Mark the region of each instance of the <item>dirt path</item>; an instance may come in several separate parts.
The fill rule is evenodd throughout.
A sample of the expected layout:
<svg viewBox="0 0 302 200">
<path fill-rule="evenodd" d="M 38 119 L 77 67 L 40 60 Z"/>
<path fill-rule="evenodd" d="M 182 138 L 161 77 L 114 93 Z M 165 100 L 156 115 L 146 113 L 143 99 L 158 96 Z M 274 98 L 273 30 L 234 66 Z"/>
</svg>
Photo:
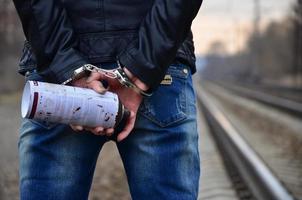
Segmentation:
<svg viewBox="0 0 302 200">
<path fill-rule="evenodd" d="M 15 99 L 18 99 L 18 95 L 14 95 L 12 96 L 8 96 L 0 98 L 0 160 L 0 199 L 18 199 L 18 165 L 17 142 L 18 138 L 19 118 L 19 113 L 18 115 L 19 107 L 19 102 Z"/>
<path fill-rule="evenodd" d="M 19 105 L 20 94 L 16 94 L 12 95 L 0 96 L 0 199 L 7 200 L 5 199 L 14 200 L 19 198 L 18 183 L 18 155 L 17 150 L 18 136 L 18 132 L 20 120 L 19 109 Z M 103 200 L 125 200 L 130 199 L 125 174 L 117 151 L 114 142 L 110 142 L 105 144 L 98 161 L 90 194 L 89 199 L 94 200 L 102 199 Z M 99 162 L 101 158 L 103 162 Z"/>
</svg>

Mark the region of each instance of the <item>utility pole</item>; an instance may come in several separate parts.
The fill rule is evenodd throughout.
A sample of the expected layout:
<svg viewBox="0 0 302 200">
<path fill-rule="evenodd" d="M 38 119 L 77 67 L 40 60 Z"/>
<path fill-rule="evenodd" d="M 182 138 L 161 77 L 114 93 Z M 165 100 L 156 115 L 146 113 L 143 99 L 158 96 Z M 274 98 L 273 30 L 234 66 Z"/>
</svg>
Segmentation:
<svg viewBox="0 0 302 200">
<path fill-rule="evenodd" d="M 260 48 L 261 48 L 259 43 L 260 31 L 261 13 L 261 9 L 260 0 L 253 0 L 254 6 L 254 11 L 253 30 L 253 35 L 255 39 L 255 51 L 253 52 L 252 53 L 253 64 L 252 75 L 255 80 L 258 81 L 261 75 L 260 72 Z"/>
<path fill-rule="evenodd" d="M 254 0 L 254 33 L 257 35 L 259 35 L 260 31 L 260 27 L 261 13 L 260 0 Z"/>
</svg>

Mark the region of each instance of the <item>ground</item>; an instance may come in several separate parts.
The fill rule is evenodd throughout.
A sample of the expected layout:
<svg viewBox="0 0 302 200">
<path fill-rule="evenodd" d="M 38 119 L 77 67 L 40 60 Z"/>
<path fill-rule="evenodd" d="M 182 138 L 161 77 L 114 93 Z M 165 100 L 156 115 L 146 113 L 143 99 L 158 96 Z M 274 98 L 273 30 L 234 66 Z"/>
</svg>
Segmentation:
<svg viewBox="0 0 302 200">
<path fill-rule="evenodd" d="M 0 199 L 4 199 L 15 200 L 19 199 L 18 182 L 18 154 L 17 150 L 18 140 L 18 132 L 20 120 L 20 93 L 13 93 L 15 94 L 3 95 L 0 96 L 0 128 L 1 132 L 0 137 Z M 98 160 L 91 191 L 88 199 L 95 200 L 103 199 L 101 200 L 130 199 L 126 178 L 119 155 L 113 142 L 109 142 L 104 147 Z"/>
</svg>

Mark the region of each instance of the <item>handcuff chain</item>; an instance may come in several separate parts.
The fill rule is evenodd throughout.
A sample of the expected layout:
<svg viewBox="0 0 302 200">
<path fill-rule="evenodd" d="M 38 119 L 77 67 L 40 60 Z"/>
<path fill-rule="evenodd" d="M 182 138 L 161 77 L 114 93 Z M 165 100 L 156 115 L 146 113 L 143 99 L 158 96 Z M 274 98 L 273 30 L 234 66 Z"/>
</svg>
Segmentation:
<svg viewBox="0 0 302 200">
<path fill-rule="evenodd" d="M 124 86 L 132 89 L 143 96 L 148 97 L 149 97 L 153 94 L 143 91 L 130 81 L 126 74 L 123 70 L 119 62 L 118 63 L 118 68 L 112 69 L 113 70 L 108 70 L 96 67 L 96 66 L 89 64 L 84 65 L 85 69 L 91 72 L 95 72 L 95 71 L 104 75 L 109 78 L 114 79 L 116 79 Z"/>
<path fill-rule="evenodd" d="M 85 69 L 91 72 L 95 72 L 95 71 L 104 75 L 109 78 L 113 79 L 117 79 L 118 77 L 116 73 L 116 69 L 108 70 L 96 67 L 96 66 L 90 64 L 86 64 L 85 66 L 84 64 Z"/>
</svg>

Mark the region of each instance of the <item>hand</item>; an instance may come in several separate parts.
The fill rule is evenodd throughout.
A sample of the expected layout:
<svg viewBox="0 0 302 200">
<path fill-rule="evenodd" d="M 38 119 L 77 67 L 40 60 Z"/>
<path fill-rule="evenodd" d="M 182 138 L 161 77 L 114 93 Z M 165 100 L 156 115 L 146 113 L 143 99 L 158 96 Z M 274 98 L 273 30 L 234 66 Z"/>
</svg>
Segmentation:
<svg viewBox="0 0 302 200">
<path fill-rule="evenodd" d="M 103 86 L 103 84 L 97 79 L 95 79 L 97 72 L 92 72 L 89 77 L 84 77 L 75 81 L 72 82 L 72 85 L 77 87 L 88 88 L 92 89 L 98 93 L 103 94 L 108 90 Z M 73 130 L 77 132 L 79 131 L 86 130 L 90 131 L 91 132 L 96 135 L 105 135 L 110 136 L 113 134 L 114 130 L 113 128 L 104 129 L 104 127 L 88 127 L 77 125 L 70 125 Z"/>
<path fill-rule="evenodd" d="M 121 102 L 130 112 L 131 113 L 129 118 L 128 119 L 124 128 L 118 135 L 117 140 L 121 141 L 127 137 L 130 133 L 134 127 L 134 126 L 136 119 L 138 109 L 142 101 L 142 96 L 133 90 L 129 88 L 127 88 L 122 85 L 121 85 L 119 81 L 115 79 L 111 79 L 99 73 L 94 73 L 91 78 L 91 80 L 104 80 L 108 82 L 109 86 L 109 90 L 117 94 Z M 146 85 L 133 75 L 130 71 L 125 68 L 124 67 L 125 72 L 132 82 L 142 89 L 143 90 L 147 90 L 148 88 Z"/>
</svg>

